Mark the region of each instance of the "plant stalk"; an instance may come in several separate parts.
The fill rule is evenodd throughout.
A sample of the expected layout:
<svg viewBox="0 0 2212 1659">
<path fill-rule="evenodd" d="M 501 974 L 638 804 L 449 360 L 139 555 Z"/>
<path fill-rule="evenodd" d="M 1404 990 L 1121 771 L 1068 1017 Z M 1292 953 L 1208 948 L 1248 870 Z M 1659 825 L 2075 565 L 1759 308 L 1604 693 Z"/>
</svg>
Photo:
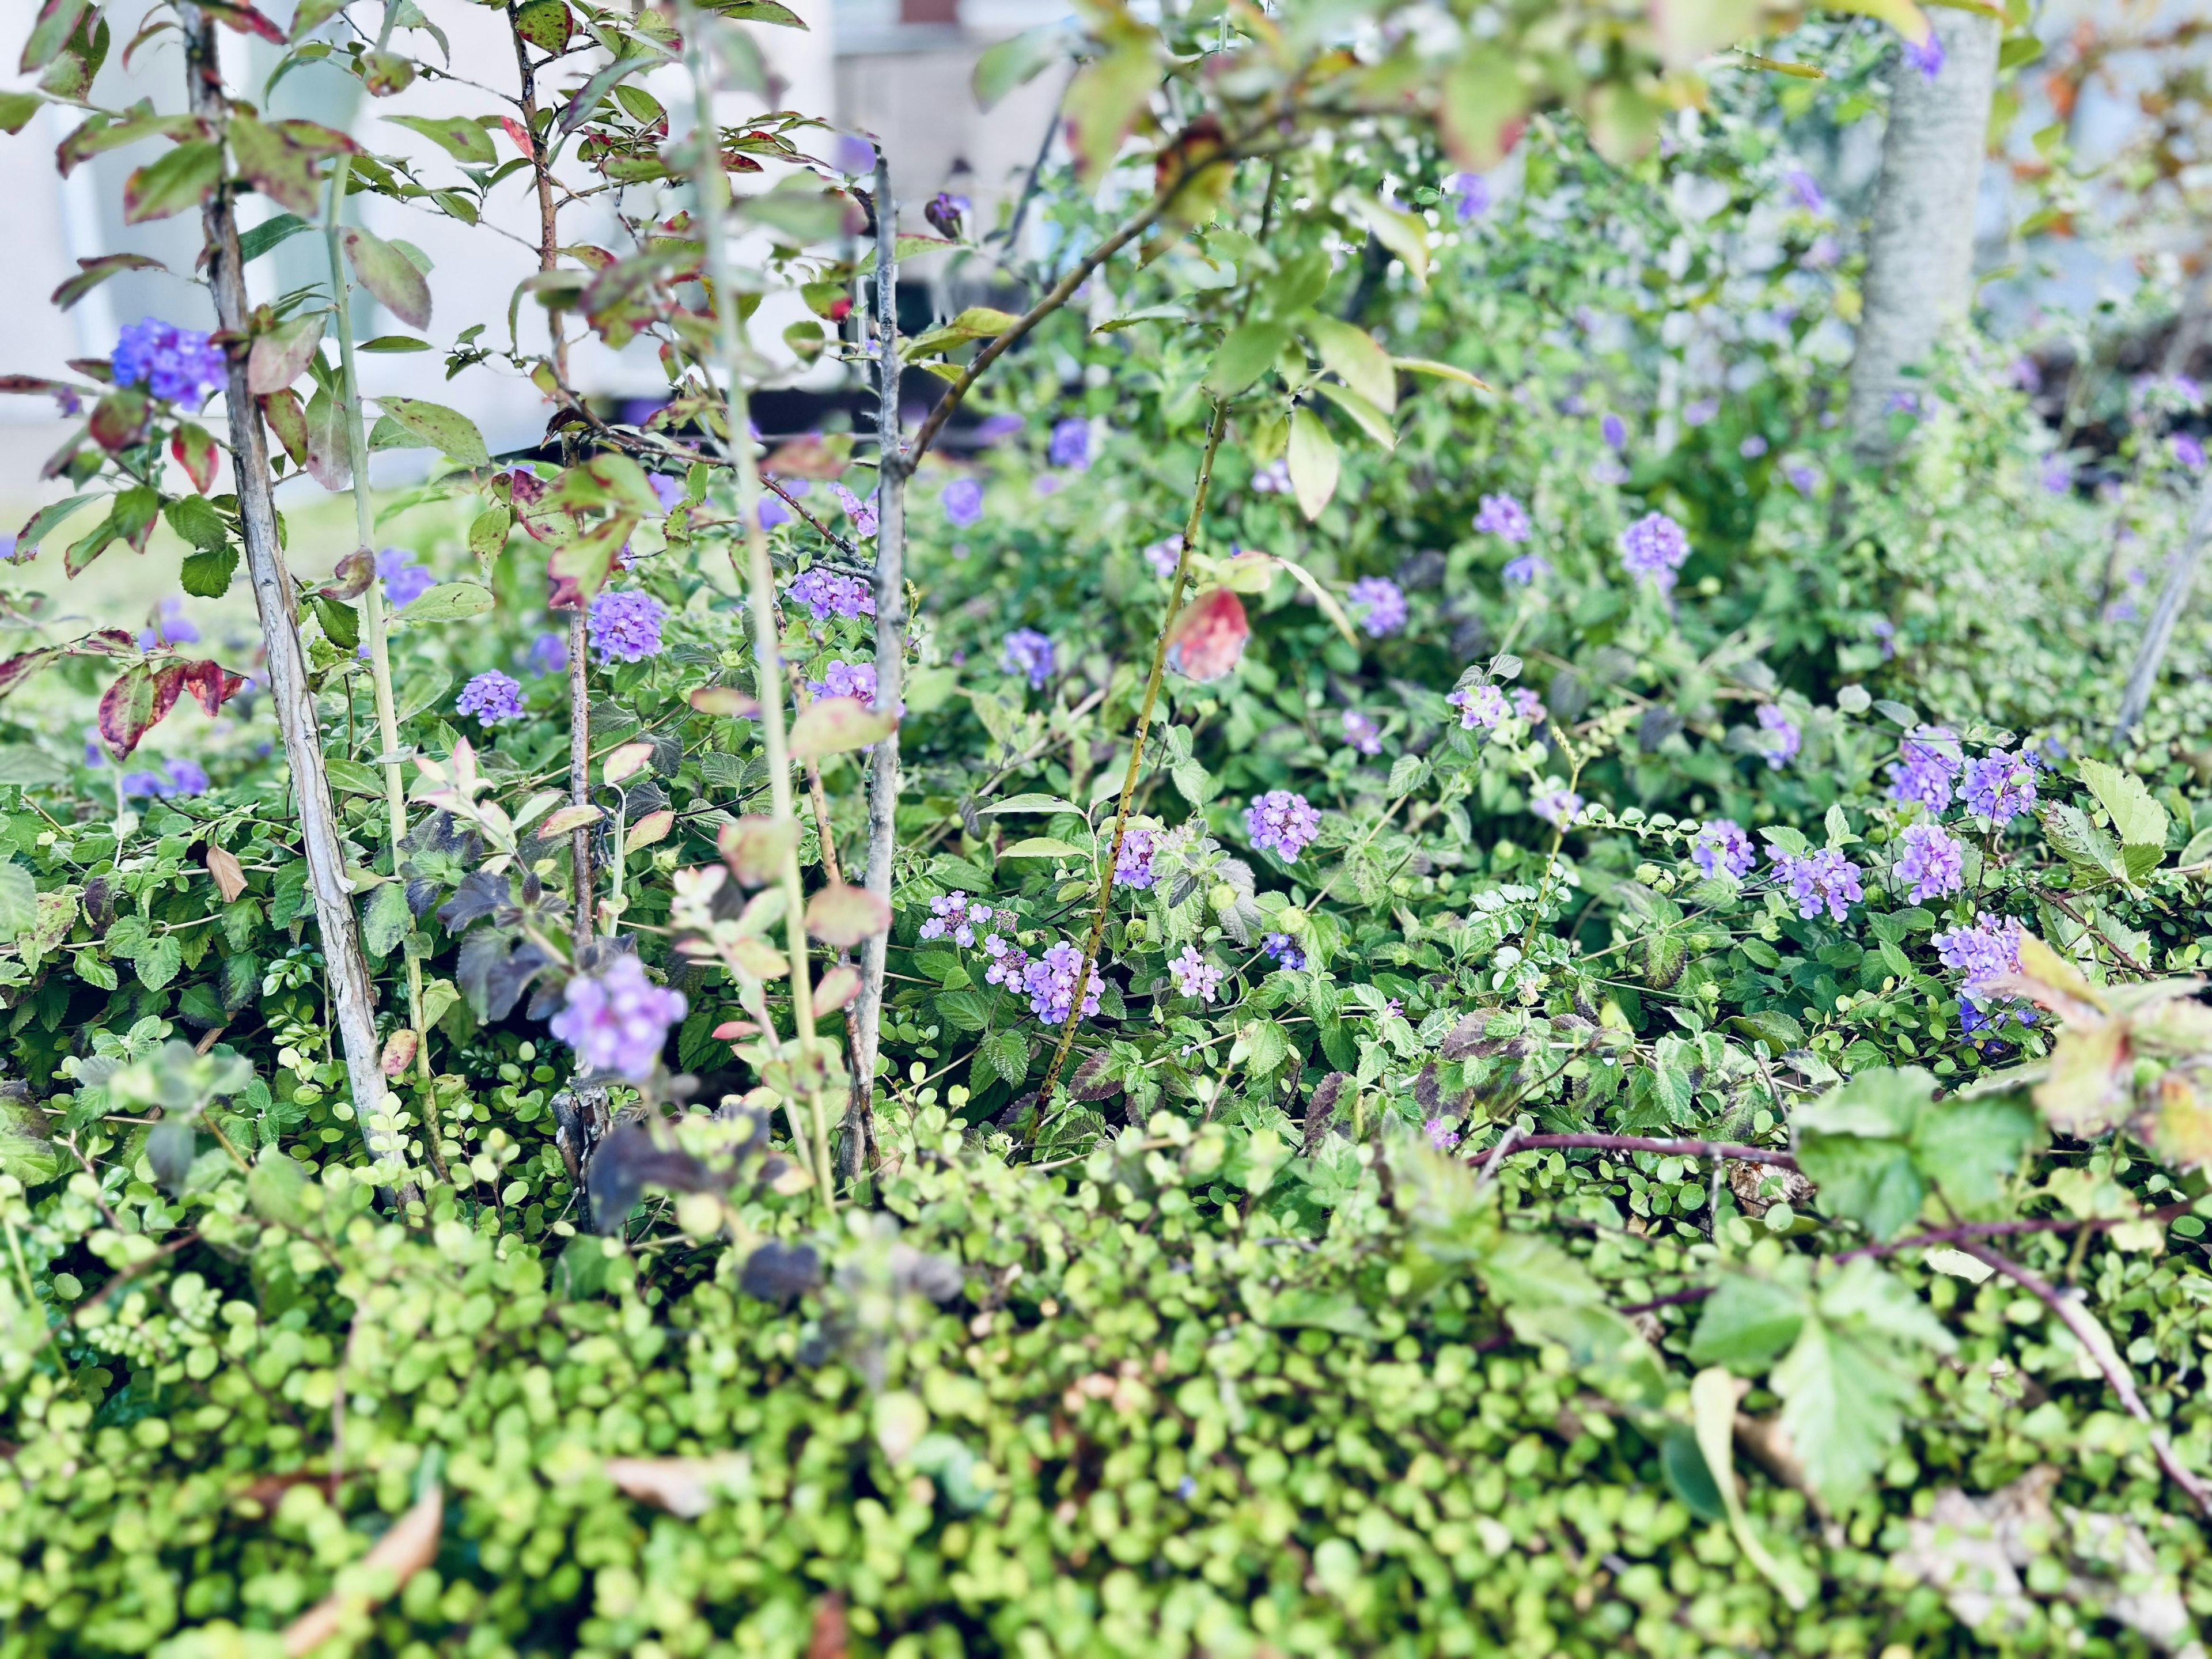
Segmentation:
<svg viewBox="0 0 2212 1659">
<path fill-rule="evenodd" d="M 2212 544 L 2212 479 L 2200 487 L 2184 547 L 2171 566 L 2133 664 L 2113 732 L 2112 746 L 2117 751 L 2145 713 L 2176 623 L 2193 587 L 2209 543 Z"/>
</svg>

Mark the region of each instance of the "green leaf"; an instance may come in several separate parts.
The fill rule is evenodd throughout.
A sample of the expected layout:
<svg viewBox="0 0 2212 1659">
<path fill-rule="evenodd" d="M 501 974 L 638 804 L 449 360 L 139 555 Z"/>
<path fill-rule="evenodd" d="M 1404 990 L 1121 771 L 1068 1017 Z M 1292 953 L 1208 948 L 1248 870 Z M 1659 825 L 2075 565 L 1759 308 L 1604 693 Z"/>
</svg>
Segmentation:
<svg viewBox="0 0 2212 1659">
<path fill-rule="evenodd" d="M 2079 763 L 2080 775 L 2110 817 L 2112 830 L 2124 848 L 2150 847 L 2163 849 L 2169 825 L 2168 811 L 2151 794 L 2141 780 L 2104 762 L 2087 758 Z"/>
<path fill-rule="evenodd" d="M 1745 1376 L 1763 1373 L 1777 1357 L 1797 1340 L 1808 1308 L 1803 1291 L 1745 1273 L 1727 1273 L 1705 1304 L 1689 1351 L 1690 1362 L 1700 1367 L 1718 1364 Z"/>
<path fill-rule="evenodd" d="M 430 342 L 404 335 L 383 335 L 359 343 L 356 349 L 360 351 L 382 353 L 411 353 L 436 349 Z"/>
<path fill-rule="evenodd" d="M 1026 82 L 1066 55 L 1073 34 L 1067 22 L 1059 21 L 1035 27 L 990 46 L 977 58 L 971 76 L 971 88 L 979 108 L 988 111 L 1014 88 Z"/>
<path fill-rule="evenodd" d="M 1082 809 L 1073 802 L 1054 795 L 1031 793 L 1018 795 L 979 810 L 983 815 L 1040 811 L 1067 811 L 1080 814 Z"/>
<path fill-rule="evenodd" d="M 1089 185 L 1096 182 L 1113 160 L 1158 84 L 1158 74 L 1151 50 L 1152 36 L 1146 30 L 1083 66 L 1070 83 L 1063 105 L 1079 176 Z"/>
<path fill-rule="evenodd" d="M 1883 1243 L 1893 1238 L 1918 1215 L 1926 1189 L 1911 1144 L 1934 1091 L 1935 1079 L 1923 1069 L 1914 1067 L 1865 1072 L 1826 1097 L 1799 1109 L 1796 1120 L 1798 1164 L 1816 1185 L 1821 1206 L 1829 1213 L 1856 1221 Z"/>
<path fill-rule="evenodd" d="M 12 135 L 19 132 L 34 117 L 46 100 L 36 94 L 26 92 L 0 92 L 0 130 Z"/>
<path fill-rule="evenodd" d="M 496 600 L 490 589 L 474 582 L 459 581 L 434 585 L 410 604 L 399 614 L 409 624 L 458 621 L 482 615 L 493 610 Z"/>
<path fill-rule="evenodd" d="M 1316 383 L 1311 389 L 1345 410 L 1369 437 L 1387 450 L 1395 450 L 1398 436 L 1385 413 L 1352 389 L 1327 380 Z"/>
<path fill-rule="evenodd" d="M 1259 1316 L 1263 1324 L 1276 1329 L 1315 1328 L 1358 1339 L 1373 1335 L 1373 1321 L 1352 1294 L 1340 1291 L 1327 1291 L 1307 1287 L 1291 1287 L 1273 1297 L 1265 1304 L 1266 1312 Z"/>
<path fill-rule="evenodd" d="M 33 926 L 37 920 L 37 890 L 33 872 L 11 860 L 0 863 L 0 942 L 11 942 Z"/>
<path fill-rule="evenodd" d="M 1000 859 L 1039 857 L 1047 858 L 1080 858 L 1087 856 L 1084 849 L 1065 841 L 1049 837 L 1031 837 L 1018 842 L 1006 848 L 1000 855 Z"/>
<path fill-rule="evenodd" d="M 1359 397 L 1384 414 L 1395 410 L 1397 399 L 1396 373 L 1389 353 L 1363 330 L 1321 313 L 1313 313 L 1305 319 L 1302 326 L 1328 368 Z"/>
<path fill-rule="evenodd" d="M 1292 413 L 1288 447 L 1288 468 L 1294 493 L 1305 519 L 1314 520 L 1333 498 L 1339 480 L 1340 462 L 1337 448 L 1317 415 L 1303 406 Z"/>
<path fill-rule="evenodd" d="M 88 7 L 85 0 L 45 0 L 23 48 L 19 65 L 21 72 L 30 75 L 46 67 L 59 56 Z"/>
<path fill-rule="evenodd" d="M 1291 337 L 1288 326 L 1277 321 L 1249 322 L 1230 331 L 1224 338 L 1207 374 L 1207 386 L 1216 396 L 1224 398 L 1233 398 L 1247 389 L 1273 364 Z"/>
<path fill-rule="evenodd" d="M 368 897 L 363 912 L 362 936 L 364 947 L 372 957 L 380 958 L 386 956 L 404 939 L 413 922 L 406 900 L 404 885 L 394 880 L 380 884 Z"/>
<path fill-rule="evenodd" d="M 2002 1198 L 2007 1182 L 2016 1173 L 2028 1149 L 2041 1139 L 2042 1121 L 2026 1098 L 1998 1096 L 1949 1101 L 1929 1105 L 1920 1115 L 1913 1141 L 1914 1158 L 1924 1181 L 1940 1189 L 1956 1208 L 1966 1212 L 1989 1212 Z"/>
<path fill-rule="evenodd" d="M 221 547 L 197 550 L 186 555 L 180 562 L 179 581 L 184 592 L 196 597 L 220 599 L 228 592 L 240 557 L 237 548 L 226 541 Z"/>
<path fill-rule="evenodd" d="M 840 192 L 824 190 L 811 181 L 811 175 L 793 175 L 793 182 L 759 194 L 738 198 L 732 205 L 744 216 L 764 227 L 786 241 L 802 246 L 827 240 L 840 234 L 846 227 L 851 200 Z"/>
<path fill-rule="evenodd" d="M 331 643 L 343 652 L 353 652 L 360 643 L 360 621 L 358 614 L 352 606 L 325 597 L 317 597 L 313 601 L 313 609 Z"/>
<path fill-rule="evenodd" d="M 240 240 L 241 263 L 248 264 L 267 253 L 292 237 L 313 228 L 307 219 L 291 213 L 281 213 L 240 234 Z"/>
<path fill-rule="evenodd" d="M 477 122 L 461 116 L 432 117 L 410 115 L 392 115 L 382 118 L 431 140 L 459 161 L 488 166 L 496 163 L 497 156 L 488 134 Z"/>
<path fill-rule="evenodd" d="M 472 421 L 458 410 L 426 399 L 387 396 L 377 399 L 383 413 L 463 466 L 479 467 L 489 465 L 490 455 L 481 434 Z"/>
<path fill-rule="evenodd" d="M 1003 1030 L 985 1037 L 979 1047 L 979 1057 L 1011 1086 L 1018 1086 L 1025 1078 L 1030 1057 L 1029 1043 L 1018 1030 Z"/>
<path fill-rule="evenodd" d="M 1376 199 L 1350 194 L 1338 202 L 1339 210 L 1363 226 L 1389 251 L 1397 256 L 1418 286 L 1425 286 L 1430 257 L 1427 225 L 1418 215 L 1389 206 Z"/>
<path fill-rule="evenodd" d="M 173 934 L 165 933 L 154 940 L 135 957 L 134 969 L 140 981 L 148 990 L 160 990 L 168 985 L 182 969 L 182 945 Z"/>
<path fill-rule="evenodd" d="M 574 31 L 574 21 L 564 0 L 531 0 L 514 12 L 513 21 L 514 30 L 525 40 L 550 53 L 559 54 L 567 50 Z"/>
<path fill-rule="evenodd" d="M 131 174 L 125 184 L 125 223 L 135 224 L 172 216 L 198 206 L 222 176 L 223 147 L 213 141 L 196 140 L 180 145 Z"/>
<path fill-rule="evenodd" d="M 809 27 L 799 15 L 776 0 L 707 0 L 706 9 L 718 15 L 733 21 L 755 22 L 805 30 Z"/>
<path fill-rule="evenodd" d="M 422 272 L 396 243 L 386 241 L 361 228 L 349 227 L 341 234 L 345 251 L 357 278 L 383 306 L 416 329 L 428 326 L 433 301 Z M 389 413 L 392 404 L 414 400 L 380 399 Z M 476 440 L 480 452 L 483 441 Z"/>
<path fill-rule="evenodd" d="M 1474 46 L 1444 74 L 1438 112 L 1444 135 L 1456 161 L 1471 171 L 1484 172 L 1504 158 L 1505 134 L 1527 107 L 1528 95 L 1510 50 L 1485 42 Z"/>
<path fill-rule="evenodd" d="M 380 774 L 374 768 L 357 761 L 340 757 L 326 757 L 325 763 L 326 774 L 333 788 L 343 793 L 370 797 L 381 797 L 385 793 L 385 786 Z"/>
</svg>

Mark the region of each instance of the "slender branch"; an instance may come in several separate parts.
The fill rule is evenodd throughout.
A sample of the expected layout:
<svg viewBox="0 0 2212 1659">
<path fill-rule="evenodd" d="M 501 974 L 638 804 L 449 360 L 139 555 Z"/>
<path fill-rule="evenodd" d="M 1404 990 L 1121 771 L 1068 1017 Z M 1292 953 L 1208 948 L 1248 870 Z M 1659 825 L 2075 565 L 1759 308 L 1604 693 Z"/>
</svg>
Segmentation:
<svg viewBox="0 0 2212 1659">
<path fill-rule="evenodd" d="M 2155 977 L 2154 971 L 2138 962 L 2100 922 L 2091 922 L 2061 894 L 2037 885 L 2033 890 L 2036 896 L 2051 902 L 2087 931 L 2092 932 L 2105 943 L 2122 965 L 2130 971 L 2147 979 Z"/>
<path fill-rule="evenodd" d="M 1794 1157 L 1787 1152 L 1729 1142 L 1595 1133 L 1526 1134 L 1512 1139 L 1511 1153 L 1552 1149 L 1586 1149 L 1628 1152 L 1640 1152 L 1700 1159 L 1718 1157 L 1794 1170 L 1797 1168 Z"/>
</svg>

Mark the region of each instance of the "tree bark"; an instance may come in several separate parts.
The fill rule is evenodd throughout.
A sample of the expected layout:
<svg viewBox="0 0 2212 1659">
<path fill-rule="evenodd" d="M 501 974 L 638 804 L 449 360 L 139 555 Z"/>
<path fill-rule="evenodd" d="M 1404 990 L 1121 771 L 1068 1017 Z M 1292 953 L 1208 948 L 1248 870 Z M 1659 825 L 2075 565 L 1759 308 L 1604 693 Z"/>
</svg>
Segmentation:
<svg viewBox="0 0 2212 1659">
<path fill-rule="evenodd" d="M 1850 385 L 1849 422 L 1856 447 L 1869 458 L 1885 459 L 1892 447 L 1888 420 L 1893 397 L 1911 385 L 1904 372 L 1923 359 L 1947 324 L 1965 314 L 1972 302 L 1974 223 L 2002 27 L 1995 19 L 1968 12 L 1940 8 L 1929 13 L 1943 55 L 1942 69 L 1931 82 L 1908 56 L 1899 61 L 1869 237 L 1869 266 Z"/>
<path fill-rule="evenodd" d="M 319 744 L 319 731 L 297 626 L 293 586 L 278 544 L 265 434 L 247 380 L 246 353 L 236 345 L 229 351 L 226 401 L 246 558 L 267 654 L 266 673 L 289 769 L 325 957 L 325 972 L 351 1087 L 354 1109 L 371 1157 L 380 1162 L 402 1157 L 402 1143 L 386 1114 L 386 1091 L 374 1024 L 373 988 L 361 946 L 342 850 L 342 836 Z M 243 341 L 248 313 L 235 216 L 227 185 L 220 185 L 202 210 L 209 281 L 220 328 Z M 219 130 L 228 113 L 212 22 L 196 4 L 178 6 L 186 50 L 187 93 L 191 112 Z"/>
<path fill-rule="evenodd" d="M 876 174 L 878 484 L 877 554 L 874 577 L 877 706 L 895 709 L 900 705 L 908 625 L 903 567 L 904 491 L 910 468 L 902 447 L 900 422 L 896 311 L 896 223 L 888 163 L 879 157 Z M 872 1109 L 889 936 L 887 933 L 870 937 L 862 946 L 862 986 L 852 1012 L 853 1074 L 851 1097 L 843 1127 L 841 1158 L 848 1181 L 866 1168 L 873 1139 Z M 896 726 L 872 750 L 870 773 L 868 845 L 864 881 L 867 889 L 889 901 L 896 839 L 895 813 L 900 787 L 899 737 Z"/>
</svg>

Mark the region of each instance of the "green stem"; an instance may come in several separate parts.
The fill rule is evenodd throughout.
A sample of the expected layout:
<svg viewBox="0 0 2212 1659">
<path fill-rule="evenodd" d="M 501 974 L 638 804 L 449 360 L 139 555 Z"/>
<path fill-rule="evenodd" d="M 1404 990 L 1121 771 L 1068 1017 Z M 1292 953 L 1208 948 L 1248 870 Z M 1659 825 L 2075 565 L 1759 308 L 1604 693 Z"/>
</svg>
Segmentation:
<svg viewBox="0 0 2212 1659">
<path fill-rule="evenodd" d="M 724 450 L 736 474 L 738 514 L 745 532 L 746 558 L 741 569 L 752 621 L 761 729 L 768 762 L 774 820 L 798 827 L 783 712 L 783 688 L 775 577 L 759 510 L 763 488 L 750 434 L 748 396 L 742 369 L 744 331 L 725 240 L 728 181 L 718 164 L 711 82 L 702 38 L 709 21 L 688 3 L 682 11 L 686 64 L 691 76 L 695 103 L 695 191 L 720 337 L 726 400 Z M 811 1124 L 811 1152 L 823 1205 L 835 1212 L 826 1093 L 828 1059 L 816 1038 L 805 914 L 805 896 L 794 837 L 783 861 L 781 883 L 787 898 L 787 937 L 798 1063 L 791 1068 L 795 1086 L 807 1093 Z M 795 1119 L 799 1103 L 787 1103 Z"/>
</svg>

